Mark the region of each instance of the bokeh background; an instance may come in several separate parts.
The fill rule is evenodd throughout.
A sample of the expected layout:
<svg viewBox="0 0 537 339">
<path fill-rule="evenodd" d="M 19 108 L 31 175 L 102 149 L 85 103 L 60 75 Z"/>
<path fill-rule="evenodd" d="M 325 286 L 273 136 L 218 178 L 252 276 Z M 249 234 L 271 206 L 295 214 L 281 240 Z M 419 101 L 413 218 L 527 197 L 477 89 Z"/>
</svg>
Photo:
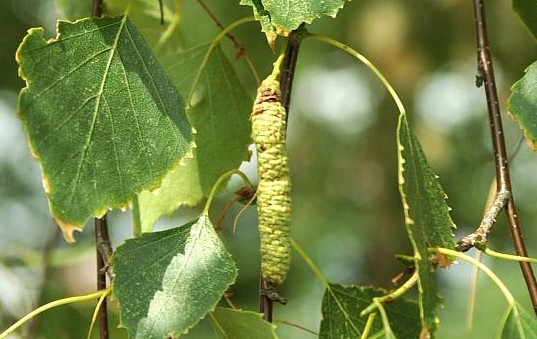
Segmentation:
<svg viewBox="0 0 537 339">
<path fill-rule="evenodd" d="M 403 269 L 393 255 L 411 253 L 404 226 L 402 209 L 397 184 L 397 159 L 395 133 L 398 111 L 389 96 L 369 70 L 347 55 L 318 41 L 306 40 L 301 47 L 290 113 L 289 151 L 293 180 L 293 235 L 332 282 L 392 287 L 390 278 Z M 407 108 L 411 122 L 449 198 L 458 237 L 471 232 L 479 222 L 494 174 L 483 90 L 475 87 L 476 57 L 472 6 L 469 0 L 357 0 L 347 3 L 336 19 L 322 17 L 307 28 L 311 31 L 329 35 L 356 48 L 373 62 L 394 86 Z M 2 0 L 0 7 L 0 329 L 4 329 L 38 305 L 58 298 L 95 291 L 95 252 L 93 248 L 93 226 L 89 223 L 75 245 L 66 245 L 49 215 L 37 165 L 31 157 L 23 131 L 15 112 L 17 93 L 25 85 L 18 77 L 14 53 L 29 27 L 44 26 L 47 36 L 55 36 L 55 19 L 66 17 L 54 0 Z M 473 331 L 468 333 L 466 323 L 473 268 L 461 263 L 438 273 L 440 288 L 446 303 L 440 314 L 440 338 L 486 338 L 494 336 L 507 304 L 498 289 L 483 276 L 478 279 Z M 512 10 L 509 1 L 487 2 L 489 33 L 503 111 L 510 87 L 537 57 L 535 41 Z M 237 205 L 224 220 L 222 237 L 231 250 L 240 270 L 240 277 L 233 289 L 233 301 L 238 307 L 256 309 L 259 252 L 254 208 L 248 209 L 239 220 L 236 233 L 230 229 L 239 210 Z M 275 317 L 318 331 L 323 286 L 296 254 L 292 270 L 281 292 L 291 301 L 286 307 L 276 306 Z M 537 254 L 537 156 L 523 144 L 511 165 L 514 194 L 530 254 Z M 41 338 L 82 338 L 86 336 L 94 304 L 84 303 L 48 311 L 23 329 L 22 337 Z M 187 48 L 212 39 L 219 30 L 196 1 L 182 1 L 181 48 Z M 238 28 L 233 34 L 246 48 L 260 75 L 268 74 L 273 57 L 257 24 L 253 23 Z M 531 313 L 528 296 L 517 264 L 484 258 L 485 262 L 503 279 L 517 299 Z M 236 0 L 205 0 L 224 25 L 251 13 L 251 8 L 240 6 Z M 120 245 L 131 234 L 132 214 L 112 211 L 109 222 L 114 246 Z M 500 217 L 490 240 L 491 247 L 497 251 L 514 252 L 505 219 Z M 158 222 L 157 229 L 177 226 L 196 215 L 199 209 L 188 208 Z M 521 134 L 517 124 L 504 115 L 505 135 L 509 150 L 515 149 Z M 233 62 L 252 98 L 255 92 L 255 81 L 244 59 Z M 282 338 L 314 338 L 311 334 L 283 324 L 279 328 Z M 214 204 L 211 213 L 216 219 L 232 195 L 223 193 Z M 211 338 L 210 328 L 203 324 L 189 335 L 193 338 Z M 224 40 L 223 45 L 231 60 L 235 52 L 230 43 Z M 255 165 L 245 162 L 243 170 L 255 177 Z M 112 338 L 126 338 L 126 331 L 114 328 Z M 117 315 L 112 305 L 111 329 L 117 324 Z M 229 192 L 240 185 L 231 181 Z M 90 14 L 91 0 L 85 0 Z"/>
</svg>

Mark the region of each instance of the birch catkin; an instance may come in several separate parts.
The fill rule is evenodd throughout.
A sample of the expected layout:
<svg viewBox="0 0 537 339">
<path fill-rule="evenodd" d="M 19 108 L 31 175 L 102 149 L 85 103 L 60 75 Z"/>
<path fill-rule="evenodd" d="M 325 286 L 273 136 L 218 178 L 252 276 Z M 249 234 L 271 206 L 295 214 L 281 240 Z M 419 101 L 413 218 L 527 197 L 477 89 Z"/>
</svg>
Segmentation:
<svg viewBox="0 0 537 339">
<path fill-rule="evenodd" d="M 277 286 L 283 282 L 289 269 L 291 256 L 290 233 L 291 204 L 290 195 L 290 176 L 285 142 L 286 138 L 286 112 L 280 101 L 280 84 L 278 79 L 281 56 L 275 64 L 273 72 L 262 83 L 258 89 L 256 98 L 251 116 L 253 138 L 257 151 L 259 182 L 257 190 L 257 200 L 261 249 L 261 270 L 265 281 Z"/>
</svg>

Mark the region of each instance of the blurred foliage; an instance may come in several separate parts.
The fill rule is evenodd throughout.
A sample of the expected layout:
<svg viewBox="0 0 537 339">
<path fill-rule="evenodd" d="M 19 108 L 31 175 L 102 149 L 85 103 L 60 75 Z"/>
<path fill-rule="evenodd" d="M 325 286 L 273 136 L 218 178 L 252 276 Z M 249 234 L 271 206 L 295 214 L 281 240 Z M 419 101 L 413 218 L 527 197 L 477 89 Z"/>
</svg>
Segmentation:
<svg viewBox="0 0 537 339">
<path fill-rule="evenodd" d="M 391 287 L 390 277 L 403 269 L 394 258 L 395 253 L 411 253 L 404 226 L 402 207 L 397 189 L 396 108 L 366 69 L 347 56 L 315 41 L 304 41 L 301 51 L 290 114 L 289 153 L 293 182 L 294 219 L 292 232 L 332 282 L 367 284 Z M 482 90 L 474 88 L 476 68 L 475 37 L 471 3 L 467 1 L 358 0 L 347 3 L 336 19 L 323 18 L 308 26 L 309 30 L 330 35 L 356 48 L 378 66 L 400 94 L 409 112 L 409 117 L 432 167 L 440 176 L 460 236 L 472 230 L 479 222 L 494 173 L 488 127 Z M 4 62 L 0 63 L 0 219 L 0 328 L 4 328 L 42 302 L 93 290 L 94 253 L 90 248 L 93 227 L 87 227 L 74 246 L 67 247 L 57 235 L 49 240 L 50 221 L 37 167 L 28 151 L 20 123 L 14 118 L 15 94 L 24 84 L 17 76 L 14 53 L 28 27 L 45 26 L 46 37 L 52 35 L 56 17 L 64 17 L 52 0 L 0 0 L 0 56 Z M 503 110 L 511 86 L 537 57 L 537 49 L 532 36 L 511 8 L 509 1 L 487 3 L 490 40 Z M 224 220 L 222 236 L 236 260 L 240 273 L 238 282 L 232 287 L 234 304 L 243 308 L 257 308 L 258 250 L 255 211 L 249 210 L 240 218 L 236 234 L 231 232 L 231 226 L 240 207 L 235 207 Z M 295 256 L 289 278 L 280 292 L 290 300 L 286 307 L 276 306 L 276 316 L 318 331 L 323 288 L 303 263 Z M 530 226 L 537 221 L 537 179 L 537 157 L 524 145 L 511 163 L 514 194 L 530 254 L 537 254 L 537 232 Z M 439 288 L 447 304 L 441 314 L 440 338 L 471 337 L 464 328 L 472 268 L 462 264 L 439 273 Z M 92 305 L 76 305 L 46 313 L 38 318 L 33 337 L 54 338 L 74 338 L 86 333 Z M 489 323 L 499 323 L 506 305 L 494 286 L 483 278 L 479 283 L 474 328 L 475 338 L 493 337 L 497 329 Z M 220 31 L 195 1 L 183 1 L 181 22 L 182 44 L 186 49 L 211 39 Z M 237 28 L 233 34 L 245 47 L 259 75 L 269 74 L 273 55 L 257 22 Z M 486 260 L 528 310 L 527 293 L 518 267 L 515 263 Z M 205 0 L 224 25 L 251 14 L 251 8 L 232 1 Z M 111 216 L 111 235 L 115 244 L 121 244 L 131 231 L 131 215 L 114 212 Z M 513 252 L 505 220 L 500 218 L 490 239 L 492 249 Z M 241 80 L 253 98 L 256 82 L 242 58 L 234 63 Z M 505 116 L 504 122 L 508 149 L 514 149 L 520 137 L 520 129 Z M 160 229 L 179 225 L 193 210 L 184 210 L 174 216 L 159 222 Z M 311 334 L 280 324 L 281 337 L 312 338 Z M 211 210 L 212 218 L 218 217 L 231 195 L 223 193 Z M 236 53 L 230 43 L 223 41 L 222 49 L 231 60 Z M 49 264 L 46 253 L 59 252 L 62 259 Z M 206 338 L 207 332 L 193 330 L 192 338 Z M 358 90 L 342 97 L 338 95 L 352 86 Z M 348 82 L 329 81 L 344 73 Z M 312 86 L 310 74 L 323 74 Z M 116 337 L 121 339 L 127 333 L 120 329 Z M 470 85 L 462 91 L 460 84 Z"/>
</svg>

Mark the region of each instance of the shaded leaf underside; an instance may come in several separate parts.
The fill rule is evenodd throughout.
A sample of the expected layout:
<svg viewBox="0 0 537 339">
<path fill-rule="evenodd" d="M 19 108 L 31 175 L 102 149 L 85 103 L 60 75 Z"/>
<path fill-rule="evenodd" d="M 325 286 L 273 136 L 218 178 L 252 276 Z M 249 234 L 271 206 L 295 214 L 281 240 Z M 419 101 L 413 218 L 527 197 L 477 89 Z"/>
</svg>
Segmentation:
<svg viewBox="0 0 537 339">
<path fill-rule="evenodd" d="M 527 139 L 528 143 L 533 150 L 537 150 L 537 116 L 535 113 L 537 110 L 537 62 L 535 62 L 529 66 L 524 76 L 512 86 L 510 96 L 508 102 L 508 108 L 511 115 L 518 123 L 524 134 Z"/>
<path fill-rule="evenodd" d="M 373 298 L 385 295 L 387 291 L 382 289 L 373 287 L 351 286 L 346 286 L 330 284 L 330 291 L 326 290 L 323 298 L 322 309 L 323 319 L 321 323 L 319 337 L 324 339 L 349 338 L 360 338 L 361 335 L 366 325 L 367 317 L 362 317 L 358 314 L 363 310 L 372 302 Z M 391 329 L 397 338 L 418 338 L 420 333 L 419 320 L 419 308 L 416 302 L 403 299 L 397 299 L 385 306 L 386 312 L 390 321 Z M 384 330 L 380 316 L 377 315 L 370 331 L 370 337 Z"/>
<path fill-rule="evenodd" d="M 276 326 L 262 319 L 262 315 L 258 313 L 236 309 L 217 307 L 211 315 L 211 320 L 216 333 L 219 338 L 248 339 L 254 338 L 257 339 L 273 339 L 277 338 L 275 331 Z"/>
<path fill-rule="evenodd" d="M 192 98 L 187 113 L 192 124 L 196 130 L 196 147 L 193 151 L 194 157 L 185 161 L 185 166 L 178 166 L 164 178 L 161 189 L 154 193 L 144 192 L 139 197 L 142 228 L 145 232 L 150 231 L 157 219 L 164 214 L 169 214 L 182 205 L 194 205 L 207 195 L 218 178 L 224 173 L 239 166 L 241 161 L 249 159 L 247 147 L 250 141 L 251 128 L 248 120 L 252 102 L 234 72 L 232 65 L 217 45 L 204 60 L 210 45 L 204 44 L 181 53 L 171 54 L 162 60 L 163 65 L 180 92 Z"/>
<path fill-rule="evenodd" d="M 534 38 L 537 38 L 537 0 L 513 0 L 512 2 L 514 10 L 519 16 L 530 31 L 533 34 Z"/>
</svg>

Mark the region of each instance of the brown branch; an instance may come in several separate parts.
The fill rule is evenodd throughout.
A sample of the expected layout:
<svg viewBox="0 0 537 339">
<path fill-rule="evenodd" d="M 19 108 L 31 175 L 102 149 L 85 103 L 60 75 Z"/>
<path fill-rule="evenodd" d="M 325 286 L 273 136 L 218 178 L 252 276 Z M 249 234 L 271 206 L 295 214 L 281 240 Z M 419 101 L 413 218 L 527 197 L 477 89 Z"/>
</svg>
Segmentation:
<svg viewBox="0 0 537 339">
<path fill-rule="evenodd" d="M 497 188 L 497 195 L 494 203 L 484 217 L 484 223 L 495 220 L 500 209 L 504 207 L 507 214 L 510 232 L 513 239 L 515 250 L 518 256 L 528 257 L 523 238 L 520 223 L 518 219 L 511 184 L 508 166 L 508 160 L 505 143 L 498 97 L 494 75 L 492 60 L 487 34 L 485 12 L 483 0 L 473 0 L 476 29 L 478 68 L 478 75 L 476 83 L 478 85 L 484 84 L 486 96 L 494 154 L 496 172 Z M 519 262 L 528 290 L 534 309 L 537 315 L 537 283 L 530 263 L 526 262 Z"/>
<path fill-rule="evenodd" d="M 160 24 L 163 25 L 164 25 L 164 15 L 163 0 L 157 0 L 159 1 L 160 17 Z"/>
<path fill-rule="evenodd" d="M 92 15 L 96 17 L 101 17 L 103 13 L 103 0 L 93 0 L 92 11 Z"/>
<path fill-rule="evenodd" d="M 109 260 L 112 252 L 108 232 L 107 219 L 106 221 L 106 215 L 101 218 L 95 218 L 95 238 L 97 262 L 97 290 L 103 290 L 107 288 L 106 276 L 108 269 Z M 99 309 L 98 315 L 100 339 L 105 339 L 109 338 L 107 303 L 106 297 Z"/>
<path fill-rule="evenodd" d="M 273 314 L 273 300 L 268 297 L 266 293 L 262 292 L 265 290 L 266 283 L 265 280 L 261 275 L 259 285 L 259 312 L 263 314 L 263 319 L 269 322 L 272 322 Z"/>
<path fill-rule="evenodd" d="M 95 232 L 95 237 L 97 276 L 97 290 L 103 290 L 107 288 L 106 273 L 107 275 L 109 258 L 111 255 L 111 247 L 109 239 L 106 214 L 101 218 L 94 218 Z M 107 302 L 105 298 L 98 311 L 98 318 L 100 339 L 109 339 L 108 317 Z M 93 0 L 92 15 L 96 17 L 101 17 L 103 13 L 103 0 Z"/>
<path fill-rule="evenodd" d="M 501 210 L 505 207 L 511 196 L 510 192 L 506 190 L 502 190 L 495 194 L 495 199 L 484 215 L 480 225 L 474 232 L 462 238 L 457 242 L 456 249 L 458 251 L 464 252 L 469 250 L 470 248 L 475 247 L 479 249 L 483 249 L 486 247 L 487 237 L 496 221 L 496 219 Z"/>
<path fill-rule="evenodd" d="M 226 36 L 229 38 L 233 45 L 236 51 L 235 59 L 238 60 L 241 56 L 245 54 L 246 50 L 245 46 L 239 43 L 237 39 L 232 35 L 230 33 L 226 33 Z M 203 0 L 197 0 L 200 5 L 209 16 L 219 28 L 224 32 L 225 28 L 220 22 L 216 16 L 205 3 Z"/>
<path fill-rule="evenodd" d="M 281 98 L 282 104 L 287 113 L 286 120 L 289 116 L 289 112 L 293 80 L 301 41 L 301 32 L 304 28 L 304 24 L 296 30 L 291 32 L 289 35 L 285 53 L 280 79 Z"/>
</svg>

